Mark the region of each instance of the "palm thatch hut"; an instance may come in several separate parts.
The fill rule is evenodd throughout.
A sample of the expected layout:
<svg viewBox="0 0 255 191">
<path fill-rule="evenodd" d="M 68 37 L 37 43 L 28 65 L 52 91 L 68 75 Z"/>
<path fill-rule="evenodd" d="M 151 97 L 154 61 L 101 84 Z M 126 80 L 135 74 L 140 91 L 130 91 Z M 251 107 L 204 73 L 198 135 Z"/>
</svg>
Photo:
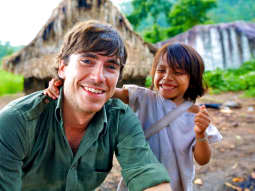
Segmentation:
<svg viewBox="0 0 255 191">
<path fill-rule="evenodd" d="M 26 94 L 41 89 L 43 89 L 48 86 L 48 82 L 55 74 L 55 70 L 57 64 L 55 59 L 63 40 L 64 34 L 78 22 L 92 19 L 102 21 L 110 24 L 119 31 L 126 45 L 129 56 L 122 77 L 124 82 L 131 82 L 130 80 L 143 82 L 145 78 L 149 73 L 153 58 L 153 54 L 156 49 L 153 45 L 145 43 L 141 37 L 132 30 L 130 24 L 117 7 L 114 6 L 110 0 L 63 0 L 57 8 L 55 8 L 51 16 L 47 22 L 38 33 L 34 40 L 18 52 L 3 61 L 3 68 L 10 72 L 23 75 L 25 79 L 24 87 Z"/>
</svg>

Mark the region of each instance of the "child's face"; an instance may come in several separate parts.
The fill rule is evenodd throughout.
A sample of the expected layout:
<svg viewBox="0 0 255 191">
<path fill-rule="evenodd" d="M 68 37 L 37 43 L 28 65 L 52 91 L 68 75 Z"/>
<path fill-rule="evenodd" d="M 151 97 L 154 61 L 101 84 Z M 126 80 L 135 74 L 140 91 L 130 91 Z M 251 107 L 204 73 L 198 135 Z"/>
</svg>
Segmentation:
<svg viewBox="0 0 255 191">
<path fill-rule="evenodd" d="M 184 101 L 183 97 L 189 85 L 189 75 L 185 73 L 185 71 L 180 69 L 176 69 L 176 71 L 173 71 L 173 69 L 171 69 L 167 63 L 167 60 L 166 53 L 163 57 L 162 62 L 160 62 L 157 66 L 154 78 L 154 85 L 158 90 L 161 95 L 166 99 L 170 99 L 177 104 L 179 104 L 183 102 Z"/>
</svg>

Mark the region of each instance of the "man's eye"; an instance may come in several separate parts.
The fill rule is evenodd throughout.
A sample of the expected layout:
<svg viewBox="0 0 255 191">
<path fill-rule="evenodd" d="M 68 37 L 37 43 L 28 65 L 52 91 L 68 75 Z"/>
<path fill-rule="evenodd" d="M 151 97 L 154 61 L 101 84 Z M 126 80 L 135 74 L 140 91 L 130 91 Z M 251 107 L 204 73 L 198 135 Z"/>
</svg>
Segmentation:
<svg viewBox="0 0 255 191">
<path fill-rule="evenodd" d="M 106 66 L 108 69 L 113 70 L 117 70 L 119 67 L 119 65 L 115 64 L 110 64 Z"/>
<path fill-rule="evenodd" d="M 80 62 L 83 64 L 91 64 L 91 61 L 87 59 L 82 59 Z"/>
<path fill-rule="evenodd" d="M 109 65 L 108 68 L 112 69 L 116 69 L 116 66 L 114 65 Z"/>
</svg>

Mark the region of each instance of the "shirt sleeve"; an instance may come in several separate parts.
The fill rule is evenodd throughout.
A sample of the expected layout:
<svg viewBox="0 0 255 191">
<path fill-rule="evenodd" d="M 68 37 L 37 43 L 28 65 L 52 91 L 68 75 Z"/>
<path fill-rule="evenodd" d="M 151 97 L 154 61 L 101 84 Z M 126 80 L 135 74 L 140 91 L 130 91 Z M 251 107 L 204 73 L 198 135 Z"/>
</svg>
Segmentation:
<svg viewBox="0 0 255 191">
<path fill-rule="evenodd" d="M 129 101 L 129 105 L 131 108 L 135 105 L 137 98 L 138 100 L 137 90 L 139 90 L 139 87 L 135 85 L 130 84 L 126 84 L 122 86 L 124 87 L 123 88 L 128 90 Z"/>
<path fill-rule="evenodd" d="M 206 130 L 206 134 L 208 138 L 208 141 L 211 145 L 211 143 L 215 143 L 221 141 L 222 137 L 222 136 L 218 130 L 214 125 L 210 124 Z"/>
<path fill-rule="evenodd" d="M 159 184 L 165 182 L 170 182 L 169 177 L 167 172 L 165 168 L 158 161 L 152 152 L 150 148 L 145 139 L 144 134 L 141 127 L 140 122 L 130 108 L 128 107 L 126 112 L 120 116 L 119 124 L 119 128 L 117 148 L 116 155 L 119 162 L 122 168 L 122 175 L 130 191 L 139 191 Z"/>
<path fill-rule="evenodd" d="M 136 86 L 138 85 L 131 85 L 127 84 L 129 85 L 125 85 L 122 87 L 128 90 L 129 104 L 128 104 L 132 109 L 135 113 L 140 112 L 141 112 L 140 110 L 142 107 L 142 105 L 147 104 L 148 100 L 148 96 L 151 97 L 151 92 L 147 88 Z"/>
<path fill-rule="evenodd" d="M 25 138 L 25 134 L 21 119 L 18 112 L 11 108 L 7 108 L 0 111 L 0 191 L 20 191 L 22 184 L 22 167 L 24 156 L 25 147 L 24 142 Z"/>
</svg>

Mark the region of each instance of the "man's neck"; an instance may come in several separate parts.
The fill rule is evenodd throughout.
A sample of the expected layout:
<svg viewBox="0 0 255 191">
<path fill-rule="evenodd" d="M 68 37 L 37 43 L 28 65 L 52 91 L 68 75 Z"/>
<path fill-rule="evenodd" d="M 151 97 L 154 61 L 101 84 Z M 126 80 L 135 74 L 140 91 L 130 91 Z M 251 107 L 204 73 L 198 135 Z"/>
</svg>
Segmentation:
<svg viewBox="0 0 255 191">
<path fill-rule="evenodd" d="M 89 123 L 95 114 L 96 113 L 87 113 L 79 111 L 75 108 L 70 105 L 66 102 L 62 104 L 63 108 L 62 106 L 64 128 L 65 134 L 71 148 L 74 154 L 76 153 L 79 147 L 81 141 L 86 132 L 86 130 L 88 126 Z"/>
<path fill-rule="evenodd" d="M 64 127 L 70 128 L 70 131 L 72 128 L 72 131 L 84 131 L 87 127 L 92 118 L 94 117 L 95 113 L 93 113 L 83 112 L 78 110 L 72 106 L 66 101 L 64 101 L 62 107 Z"/>
</svg>

